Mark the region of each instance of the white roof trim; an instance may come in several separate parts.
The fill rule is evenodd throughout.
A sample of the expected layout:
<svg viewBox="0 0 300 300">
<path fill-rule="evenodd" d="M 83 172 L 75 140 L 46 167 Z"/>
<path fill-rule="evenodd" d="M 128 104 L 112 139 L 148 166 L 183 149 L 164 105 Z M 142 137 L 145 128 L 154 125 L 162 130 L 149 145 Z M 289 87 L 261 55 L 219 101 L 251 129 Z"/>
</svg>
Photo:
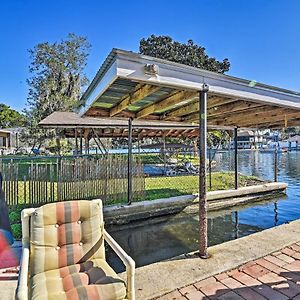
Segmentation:
<svg viewBox="0 0 300 300">
<path fill-rule="evenodd" d="M 93 105 L 93 103 L 97 100 L 110 84 L 112 84 L 117 78 L 116 65 L 116 61 L 114 61 L 110 66 L 100 81 L 99 80 L 93 89 L 92 89 L 91 93 L 88 94 L 85 100 L 85 104 L 83 108 L 81 109 L 80 114 L 80 115 L 84 115 L 88 108 Z"/>
<path fill-rule="evenodd" d="M 185 90 L 201 90 L 203 83 L 209 84 L 209 92 L 217 95 L 260 103 L 296 109 L 300 109 L 300 93 L 258 83 L 253 88 L 249 85 L 251 81 L 222 74 L 212 72 L 168 61 L 121 50 L 113 50 L 111 54 L 113 63 L 109 65 L 105 65 L 101 71 L 103 75 L 97 78 L 90 92 L 85 94 L 86 101 L 86 105 L 82 113 L 82 116 L 87 110 L 107 88 L 116 78 L 123 78 L 140 82 Z M 158 75 L 154 76 L 145 74 L 144 67 L 147 64 L 154 64 L 158 66 Z"/>
</svg>

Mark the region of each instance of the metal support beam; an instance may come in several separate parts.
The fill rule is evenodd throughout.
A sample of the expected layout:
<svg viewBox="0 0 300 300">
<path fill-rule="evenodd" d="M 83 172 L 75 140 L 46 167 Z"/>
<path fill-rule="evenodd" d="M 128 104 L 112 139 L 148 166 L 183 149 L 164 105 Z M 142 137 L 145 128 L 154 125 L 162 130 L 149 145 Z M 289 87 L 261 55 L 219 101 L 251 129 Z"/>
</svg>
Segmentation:
<svg viewBox="0 0 300 300">
<path fill-rule="evenodd" d="M 84 154 L 83 153 L 83 130 L 81 127 L 80 132 L 80 155 Z"/>
<path fill-rule="evenodd" d="M 75 146 L 76 156 L 78 156 L 78 137 L 77 128 L 74 129 L 75 133 Z"/>
<path fill-rule="evenodd" d="M 212 152 L 211 154 L 212 149 L 211 146 L 209 150 L 209 156 L 208 154 L 209 158 L 209 189 L 211 192 L 212 188 Z"/>
<path fill-rule="evenodd" d="M 140 134 L 141 132 L 140 129 L 137 135 L 137 142 L 138 152 L 139 156 L 141 152 L 140 149 L 141 151 L 140 146 Z"/>
<path fill-rule="evenodd" d="M 199 94 L 199 154 L 200 161 L 199 168 L 199 256 L 202 258 L 208 258 L 207 246 L 208 242 L 207 233 L 207 199 L 206 176 L 206 171 L 207 149 L 207 98 L 208 86 L 205 84 L 203 84 L 203 87 Z"/>
<path fill-rule="evenodd" d="M 238 143 L 237 139 L 238 135 L 238 129 L 237 126 L 234 130 L 234 165 L 235 181 L 234 183 L 235 189 L 238 189 Z"/>
<path fill-rule="evenodd" d="M 17 131 L 16 133 L 16 147 L 18 150 L 19 146 L 19 135 Z"/>
<path fill-rule="evenodd" d="M 133 119 L 129 118 L 128 123 L 128 199 L 127 203 L 129 206 L 132 202 L 132 120 Z"/>
<path fill-rule="evenodd" d="M 89 155 L 89 137 L 85 137 L 84 139 L 85 143 L 85 155 Z"/>
<path fill-rule="evenodd" d="M 97 146 L 96 149 L 96 155 L 97 153 L 97 149 L 99 149 L 102 155 L 103 154 L 105 153 L 103 151 L 100 144 L 99 143 L 99 139 L 98 141 L 94 135 L 93 138 Z"/>
<path fill-rule="evenodd" d="M 166 176 L 166 138 L 164 134 L 163 139 L 163 154 L 164 168 L 164 173 Z"/>
<path fill-rule="evenodd" d="M 277 182 L 278 180 L 278 148 L 276 145 L 274 153 L 274 182 Z"/>
</svg>

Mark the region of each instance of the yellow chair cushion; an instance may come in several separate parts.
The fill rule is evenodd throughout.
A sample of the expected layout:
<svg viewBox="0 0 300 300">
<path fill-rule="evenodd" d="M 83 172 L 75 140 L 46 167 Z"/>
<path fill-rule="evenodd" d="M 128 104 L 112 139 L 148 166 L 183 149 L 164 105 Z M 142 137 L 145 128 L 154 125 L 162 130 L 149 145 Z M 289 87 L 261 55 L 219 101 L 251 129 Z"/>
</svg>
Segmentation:
<svg viewBox="0 0 300 300">
<path fill-rule="evenodd" d="M 39 273 L 72 265 L 88 260 L 100 258 L 105 259 L 105 252 L 103 238 L 103 224 L 102 207 L 101 203 L 92 201 L 83 200 L 79 201 L 70 201 L 47 204 L 41 207 L 36 209 L 31 218 L 30 250 L 31 254 L 30 263 L 30 275 L 33 276 Z"/>
<path fill-rule="evenodd" d="M 33 276 L 30 281 L 31 299 L 34 300 L 84 300 L 88 299 L 99 300 L 123 300 L 126 296 L 126 287 L 124 282 L 113 270 L 104 259 L 93 259 L 80 264 L 76 264 L 69 266 L 43 272 L 40 273 Z"/>
</svg>

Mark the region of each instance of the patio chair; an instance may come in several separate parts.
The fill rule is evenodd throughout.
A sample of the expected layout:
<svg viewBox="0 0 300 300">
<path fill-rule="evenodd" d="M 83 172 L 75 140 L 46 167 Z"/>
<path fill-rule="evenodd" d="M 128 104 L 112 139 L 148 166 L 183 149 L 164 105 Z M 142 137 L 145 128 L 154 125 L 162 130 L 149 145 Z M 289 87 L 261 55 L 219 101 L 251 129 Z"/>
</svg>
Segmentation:
<svg viewBox="0 0 300 300">
<path fill-rule="evenodd" d="M 36 209 L 31 208 L 22 210 L 23 250 L 18 285 L 15 298 L 20 300 L 27 299 L 38 300 L 53 299 L 57 300 L 66 299 L 118 300 L 122 299 L 135 300 L 134 281 L 135 263 L 104 229 L 102 206 L 101 200 L 68 201 L 48 204 Z M 105 251 L 104 240 L 111 246 L 126 266 L 127 284 L 118 276 L 105 260 Z"/>
</svg>

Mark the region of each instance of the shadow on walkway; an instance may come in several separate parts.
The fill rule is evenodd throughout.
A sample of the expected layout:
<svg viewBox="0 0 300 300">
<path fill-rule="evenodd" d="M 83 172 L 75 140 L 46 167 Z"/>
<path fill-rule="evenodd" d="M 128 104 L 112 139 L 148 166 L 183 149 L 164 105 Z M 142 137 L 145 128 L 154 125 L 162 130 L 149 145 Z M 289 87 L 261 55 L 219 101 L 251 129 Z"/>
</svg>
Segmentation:
<svg viewBox="0 0 300 300">
<path fill-rule="evenodd" d="M 208 299 L 231 300 L 263 300 L 267 299 L 274 300 L 285 300 L 289 299 L 300 300 L 300 243 L 296 243 L 279 251 L 260 259 L 248 263 L 239 268 L 228 272 L 222 273 L 190 285 L 158 298 L 160 300 L 173 300 L 177 299 L 181 300 L 185 299 L 194 300 Z"/>
</svg>

